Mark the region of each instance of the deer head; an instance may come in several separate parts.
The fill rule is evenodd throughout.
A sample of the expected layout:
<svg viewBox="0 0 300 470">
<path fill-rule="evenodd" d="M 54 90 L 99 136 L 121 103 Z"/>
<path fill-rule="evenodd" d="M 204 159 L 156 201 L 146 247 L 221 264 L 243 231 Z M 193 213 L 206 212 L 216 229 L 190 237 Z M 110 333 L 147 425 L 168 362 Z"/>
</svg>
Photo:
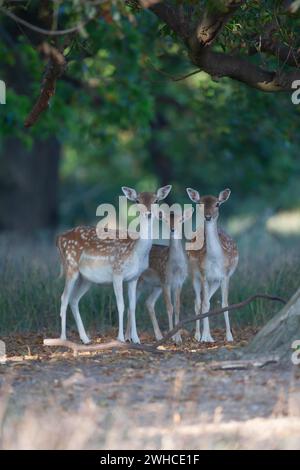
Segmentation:
<svg viewBox="0 0 300 470">
<path fill-rule="evenodd" d="M 169 229 L 171 238 L 182 238 L 182 225 L 188 220 L 192 217 L 194 209 L 192 206 L 191 208 L 185 209 L 183 213 L 179 213 L 175 211 L 171 211 L 168 215 L 165 211 L 160 211 L 161 217 L 161 219 L 165 222 Z"/>
<path fill-rule="evenodd" d="M 136 190 L 128 187 L 122 187 L 122 190 L 127 199 L 139 205 L 140 213 L 142 217 L 150 218 L 152 215 L 156 215 L 156 213 L 154 205 L 160 201 L 165 199 L 171 191 L 172 187 L 171 185 L 167 185 L 158 189 L 156 192 L 143 192 L 137 193 Z"/>
<path fill-rule="evenodd" d="M 227 201 L 229 198 L 232 191 L 228 188 L 220 192 L 218 197 L 212 196 L 213 195 L 208 195 L 200 197 L 200 193 L 196 190 L 191 188 L 187 188 L 186 190 L 191 200 L 196 203 L 204 205 L 204 214 L 205 222 L 217 221 L 219 214 L 219 209 L 220 205 Z"/>
</svg>

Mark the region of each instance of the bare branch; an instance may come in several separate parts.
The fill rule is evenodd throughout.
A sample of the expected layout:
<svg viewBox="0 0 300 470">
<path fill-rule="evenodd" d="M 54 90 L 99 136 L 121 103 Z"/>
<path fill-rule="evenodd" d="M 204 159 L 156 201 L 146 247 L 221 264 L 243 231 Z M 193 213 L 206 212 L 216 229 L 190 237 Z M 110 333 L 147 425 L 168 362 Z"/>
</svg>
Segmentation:
<svg viewBox="0 0 300 470">
<path fill-rule="evenodd" d="M 84 345 L 76 343 L 71 341 L 66 340 L 62 340 L 59 338 L 51 339 L 47 338 L 49 339 L 44 339 L 43 344 L 46 346 L 59 346 L 69 348 L 67 349 L 72 349 L 75 356 L 80 352 L 94 352 L 107 350 L 114 349 L 136 350 L 156 354 L 162 352 L 154 347 L 144 345 L 129 343 L 123 343 L 116 340 L 101 344 L 88 345 Z"/>
<path fill-rule="evenodd" d="M 246 306 L 250 303 L 259 298 L 260 298 L 272 301 L 276 301 L 281 303 L 286 304 L 286 300 L 282 298 L 277 296 L 273 296 L 266 294 L 255 294 L 240 302 L 220 309 L 213 309 L 206 313 L 193 316 L 184 319 L 177 323 L 177 324 L 173 329 L 169 331 L 165 337 L 160 340 L 155 342 L 154 347 L 158 347 L 163 344 L 170 339 L 186 324 L 209 317 L 218 315 L 223 313 L 227 311 L 232 311 L 240 309 Z"/>
<path fill-rule="evenodd" d="M 122 343 L 118 341 L 111 341 L 107 343 L 90 345 L 83 345 L 66 340 L 56 339 L 44 339 L 43 344 L 46 346 L 59 346 L 66 347 L 73 350 L 74 355 L 76 355 L 80 352 L 93 352 L 111 349 L 137 350 L 152 353 L 159 353 L 165 351 L 158 349 L 159 347 L 170 339 L 186 324 L 209 317 L 218 315 L 227 311 L 233 311 L 244 307 L 255 300 L 260 298 L 272 301 L 277 301 L 285 304 L 287 302 L 280 297 L 263 294 L 256 294 L 243 301 L 220 309 L 214 309 L 209 312 L 186 318 L 180 321 L 172 330 L 168 332 L 166 336 L 160 340 L 155 342 L 153 346 L 128 343 Z"/>
<path fill-rule="evenodd" d="M 43 112 L 48 108 L 51 97 L 55 94 L 56 84 L 57 79 L 62 76 L 66 69 L 66 61 L 64 55 L 54 47 L 46 43 L 42 43 L 38 49 L 41 53 L 43 57 L 48 59 L 48 61 L 42 83 L 42 86 L 39 98 L 38 99 L 32 110 L 26 119 L 24 124 L 27 128 L 32 126 L 38 119 L 42 112 Z"/>
<path fill-rule="evenodd" d="M 62 30 L 48 30 L 34 25 L 19 17 L 10 11 L 2 7 L 0 7 L 0 12 L 9 17 L 15 21 L 23 25 L 36 32 L 44 35 L 55 36 L 60 36 L 72 33 L 77 32 L 83 28 L 91 19 L 89 19 L 76 25 L 76 26 Z"/>
</svg>

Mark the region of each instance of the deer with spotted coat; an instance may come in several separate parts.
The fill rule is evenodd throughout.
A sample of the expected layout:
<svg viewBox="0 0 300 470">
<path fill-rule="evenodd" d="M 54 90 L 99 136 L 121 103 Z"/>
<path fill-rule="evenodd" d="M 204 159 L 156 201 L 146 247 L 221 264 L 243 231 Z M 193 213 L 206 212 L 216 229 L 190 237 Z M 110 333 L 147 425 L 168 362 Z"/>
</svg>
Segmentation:
<svg viewBox="0 0 300 470">
<path fill-rule="evenodd" d="M 136 303 L 136 286 L 141 273 L 147 269 L 149 262 L 149 255 L 152 245 L 152 230 L 155 213 L 155 204 L 166 198 L 172 187 L 168 185 L 159 189 L 155 192 L 144 192 L 138 193 L 132 188 L 122 187 L 123 192 L 129 200 L 139 204 L 140 218 L 140 233 L 137 239 L 128 236 L 124 238 L 99 238 L 95 227 L 80 226 L 66 232 L 57 237 L 57 246 L 60 253 L 65 279 L 65 285 L 61 300 L 61 339 L 66 340 L 66 315 L 69 304 L 75 319 L 81 340 L 86 344 L 90 342 L 84 327 L 79 310 L 79 302 L 82 297 L 89 289 L 93 283 L 100 284 L 112 283 L 116 299 L 119 319 L 118 341 L 125 342 L 123 322 L 124 306 L 123 286 L 124 282 L 128 283 L 129 312 L 131 325 L 129 339 L 136 344 L 140 342 L 137 332 L 135 315 Z"/>
<path fill-rule="evenodd" d="M 222 307 L 227 307 L 228 303 L 229 281 L 237 266 L 238 262 L 238 252 L 236 244 L 233 239 L 217 226 L 217 222 L 219 214 L 219 208 L 223 203 L 227 201 L 231 193 L 230 189 L 226 189 L 220 193 L 218 197 L 209 195 L 200 197 L 199 192 L 191 188 L 187 188 L 187 192 L 191 200 L 197 204 L 203 204 L 204 208 L 204 244 L 200 250 L 192 250 L 188 251 L 188 256 L 191 270 L 193 286 L 195 294 L 195 311 L 196 315 L 209 312 L 210 308 L 210 299 L 221 286 L 222 302 Z M 209 319 L 207 316 L 203 321 L 203 332 L 201 337 L 200 326 L 200 321 L 196 322 L 195 340 L 205 342 L 214 342 L 210 332 Z M 233 341 L 228 312 L 224 312 L 226 328 L 226 337 L 227 341 Z"/>
<path fill-rule="evenodd" d="M 149 267 L 141 275 L 138 282 L 137 291 L 137 297 L 146 289 L 150 292 L 146 300 L 146 306 L 150 316 L 152 323 L 156 340 L 162 339 L 162 334 L 156 317 L 155 308 L 156 303 L 162 292 L 168 316 L 169 330 L 173 329 L 174 319 L 176 326 L 179 321 L 181 301 L 181 293 L 183 285 L 188 275 L 188 262 L 182 239 L 182 229 L 183 223 L 192 217 L 193 212 L 193 208 L 185 210 L 183 214 L 171 212 L 169 217 L 165 212 L 161 211 L 161 217 L 168 227 L 170 235 L 169 246 L 161 245 L 153 245 L 150 252 Z M 173 340 L 178 344 L 182 342 L 180 331 L 174 335 Z M 126 338 L 130 333 L 130 318 L 128 314 L 128 320 L 126 334 Z"/>
</svg>

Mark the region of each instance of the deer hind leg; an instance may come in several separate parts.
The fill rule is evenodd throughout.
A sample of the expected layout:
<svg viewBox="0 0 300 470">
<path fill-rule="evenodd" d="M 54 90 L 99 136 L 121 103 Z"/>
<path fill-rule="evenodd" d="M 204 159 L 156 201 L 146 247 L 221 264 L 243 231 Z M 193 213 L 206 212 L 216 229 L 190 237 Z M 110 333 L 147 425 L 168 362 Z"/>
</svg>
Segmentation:
<svg viewBox="0 0 300 470">
<path fill-rule="evenodd" d="M 117 339 L 122 342 L 125 342 L 124 333 L 123 320 L 124 312 L 124 308 L 123 287 L 123 280 L 122 276 L 114 276 L 113 281 L 113 286 L 116 299 L 118 312 L 119 320 L 119 330 Z"/>
<path fill-rule="evenodd" d="M 221 285 L 222 299 L 222 308 L 227 307 L 228 305 L 228 301 L 229 283 L 229 279 L 228 277 L 223 280 L 222 281 Z M 229 316 L 228 311 L 225 311 L 224 314 L 226 329 L 226 339 L 228 342 L 232 342 L 233 340 L 232 332 L 231 332 Z"/>
<path fill-rule="evenodd" d="M 162 292 L 162 288 L 160 287 L 154 287 L 153 291 L 151 293 L 148 297 L 146 301 L 146 306 L 150 316 L 152 323 L 156 340 L 159 340 L 163 338 L 160 328 L 157 321 L 155 310 L 155 305 L 158 299 Z"/>
<path fill-rule="evenodd" d="M 201 312 L 201 284 L 200 279 L 197 275 L 193 275 L 193 285 L 195 296 L 195 315 L 199 315 Z M 196 320 L 196 329 L 194 337 L 196 341 L 200 342 L 201 340 L 200 320 Z"/>
<path fill-rule="evenodd" d="M 71 294 L 69 302 L 76 323 L 80 338 L 84 344 L 90 343 L 90 340 L 86 333 L 81 317 L 79 310 L 79 301 L 83 296 L 89 289 L 91 285 L 91 282 L 87 280 L 80 276 Z"/>
<path fill-rule="evenodd" d="M 209 312 L 210 308 L 210 300 L 213 295 L 219 287 L 221 283 L 217 282 L 209 283 L 205 280 L 203 282 L 203 295 L 202 312 L 203 314 Z M 212 337 L 210 332 L 209 317 L 207 317 L 203 319 L 203 332 L 201 340 L 203 342 L 214 342 L 214 339 Z"/>
<path fill-rule="evenodd" d="M 137 333 L 136 322 L 136 294 L 137 280 L 133 280 L 133 281 L 128 282 L 128 287 L 129 309 L 129 313 L 128 317 L 130 318 L 130 333 L 131 341 L 134 343 L 140 343 L 140 341 Z"/>
<path fill-rule="evenodd" d="M 60 311 L 61 323 L 61 338 L 62 340 L 66 340 L 66 319 L 67 309 L 70 297 L 71 297 L 74 287 L 79 275 L 78 271 L 72 273 L 68 272 L 67 271 L 66 276 L 65 285 L 63 293 L 61 297 L 61 307 Z"/>
<path fill-rule="evenodd" d="M 174 301 L 175 321 L 175 326 L 178 324 L 179 320 L 180 313 L 181 297 L 181 292 L 182 288 L 181 286 L 177 286 L 174 291 Z M 182 343 L 182 340 L 181 335 L 179 330 L 174 336 L 175 343 L 178 344 Z"/>
</svg>

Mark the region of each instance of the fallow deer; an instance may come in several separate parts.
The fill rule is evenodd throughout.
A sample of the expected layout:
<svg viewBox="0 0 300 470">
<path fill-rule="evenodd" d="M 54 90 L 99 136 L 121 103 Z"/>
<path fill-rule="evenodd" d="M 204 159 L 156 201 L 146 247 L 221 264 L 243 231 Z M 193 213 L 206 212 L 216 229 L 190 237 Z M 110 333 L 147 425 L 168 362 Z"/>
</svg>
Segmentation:
<svg viewBox="0 0 300 470">
<path fill-rule="evenodd" d="M 228 301 L 229 281 L 237 266 L 238 262 L 238 252 L 236 244 L 231 237 L 218 227 L 217 223 L 220 205 L 227 201 L 231 193 L 230 189 L 226 189 L 220 193 L 218 197 L 210 196 L 200 196 L 196 190 L 187 187 L 187 192 L 191 200 L 197 204 L 204 204 L 204 244 L 200 250 L 192 250 L 188 251 L 188 255 L 192 275 L 192 279 L 195 296 L 195 314 L 210 312 L 210 299 L 221 285 L 222 303 L 222 307 L 228 306 Z M 210 342 L 214 341 L 210 333 L 209 318 L 203 319 L 203 333 L 201 338 L 200 329 L 200 321 L 196 321 L 196 329 L 195 338 L 197 341 Z M 224 314 L 226 326 L 226 337 L 227 341 L 233 341 L 228 313 L 227 310 Z"/>
<path fill-rule="evenodd" d="M 169 330 L 173 329 L 173 316 L 175 312 L 175 325 L 179 322 L 182 287 L 188 275 L 188 262 L 182 240 L 182 224 L 192 216 L 193 212 L 193 208 L 185 210 L 183 214 L 171 212 L 169 217 L 162 211 L 162 218 L 168 226 L 170 233 L 170 239 L 169 246 L 161 245 L 153 245 L 150 252 L 149 263 L 149 267 L 141 275 L 138 282 L 137 291 L 138 297 L 145 289 L 150 290 L 150 294 L 146 300 L 146 306 L 151 319 L 156 339 L 158 340 L 163 337 L 157 321 L 155 310 L 155 305 L 162 292 L 168 315 Z M 178 344 L 182 342 L 179 331 L 172 339 Z M 126 335 L 129 335 L 130 327 L 130 322 L 128 319 Z"/>
<path fill-rule="evenodd" d="M 166 198 L 171 189 L 171 185 L 160 188 L 157 192 L 144 192 L 138 193 L 133 189 L 125 187 L 121 188 L 129 200 L 139 204 L 140 216 L 140 235 L 138 239 L 126 238 L 99 238 L 95 227 L 80 226 L 64 233 L 57 238 L 57 246 L 59 250 L 65 275 L 65 287 L 61 299 L 61 339 L 66 340 L 66 311 L 69 303 L 75 319 L 81 340 L 86 344 L 90 341 L 83 325 L 79 310 L 79 301 L 93 283 L 101 284 L 106 283 L 112 283 L 116 299 L 119 319 L 119 325 L 118 340 L 124 342 L 123 318 L 124 308 L 123 283 L 128 282 L 129 311 L 131 323 L 130 339 L 136 343 L 140 343 L 136 328 L 135 312 L 136 304 L 136 287 L 139 276 L 148 266 L 150 252 L 152 244 L 152 229 L 154 214 L 154 204 Z"/>
</svg>

